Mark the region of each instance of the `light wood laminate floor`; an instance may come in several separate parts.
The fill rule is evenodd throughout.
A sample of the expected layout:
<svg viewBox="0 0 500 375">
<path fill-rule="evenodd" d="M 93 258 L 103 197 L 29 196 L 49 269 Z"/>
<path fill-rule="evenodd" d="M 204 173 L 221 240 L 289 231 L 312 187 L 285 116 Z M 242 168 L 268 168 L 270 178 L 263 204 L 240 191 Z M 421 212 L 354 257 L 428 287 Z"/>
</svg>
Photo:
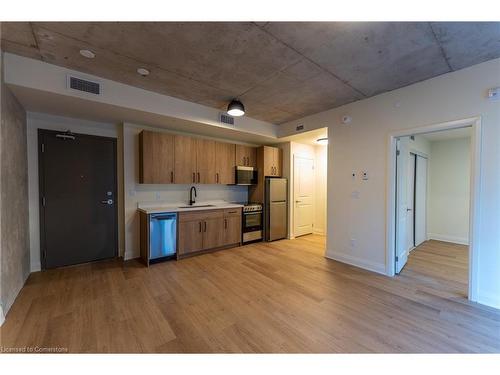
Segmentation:
<svg viewBox="0 0 500 375">
<path fill-rule="evenodd" d="M 137 262 L 107 261 L 32 274 L 15 302 L 1 330 L 1 345 L 5 347 L 63 347 L 73 352 L 363 352 L 500 352 L 500 311 L 467 302 L 467 247 L 434 241 L 426 242 L 412 252 L 407 265 L 399 277 L 390 278 L 324 258 L 324 237 L 309 235 L 297 239 L 250 245 L 182 260 L 154 265 L 148 269 Z"/>
</svg>

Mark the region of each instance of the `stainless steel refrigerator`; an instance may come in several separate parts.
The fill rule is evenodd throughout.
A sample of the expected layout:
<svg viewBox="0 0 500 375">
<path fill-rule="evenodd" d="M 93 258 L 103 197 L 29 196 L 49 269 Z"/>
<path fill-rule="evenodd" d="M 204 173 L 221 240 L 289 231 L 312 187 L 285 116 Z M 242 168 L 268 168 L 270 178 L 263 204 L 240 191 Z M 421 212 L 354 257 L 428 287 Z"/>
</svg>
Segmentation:
<svg viewBox="0 0 500 375">
<path fill-rule="evenodd" d="M 265 205 L 264 210 L 265 218 L 264 222 L 265 226 L 265 241 L 272 241 L 285 238 L 287 237 L 287 215 L 288 209 L 287 186 L 287 179 L 283 178 L 265 178 Z"/>
</svg>

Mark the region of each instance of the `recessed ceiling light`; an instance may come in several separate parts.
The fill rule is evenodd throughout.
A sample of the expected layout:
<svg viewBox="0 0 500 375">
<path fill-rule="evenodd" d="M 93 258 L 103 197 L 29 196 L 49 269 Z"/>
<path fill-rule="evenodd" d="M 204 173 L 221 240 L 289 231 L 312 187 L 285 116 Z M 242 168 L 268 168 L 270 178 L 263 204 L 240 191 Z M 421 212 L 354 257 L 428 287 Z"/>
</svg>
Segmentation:
<svg viewBox="0 0 500 375">
<path fill-rule="evenodd" d="M 227 113 L 232 116 L 237 116 L 235 117 L 243 116 L 245 113 L 245 109 L 243 105 L 239 100 L 235 99 L 233 99 L 229 104 L 227 109 Z"/>
<path fill-rule="evenodd" d="M 92 52 L 92 51 L 85 49 L 83 49 L 79 51 L 79 52 L 83 57 L 91 59 L 95 58 L 95 53 Z"/>
<path fill-rule="evenodd" d="M 327 145 L 328 143 L 328 138 L 324 137 L 326 138 L 320 138 L 316 140 L 317 143 L 321 145 Z"/>
<path fill-rule="evenodd" d="M 144 77 L 149 75 L 150 73 L 150 71 L 149 70 L 145 68 L 140 67 L 137 69 L 137 73 Z"/>
</svg>

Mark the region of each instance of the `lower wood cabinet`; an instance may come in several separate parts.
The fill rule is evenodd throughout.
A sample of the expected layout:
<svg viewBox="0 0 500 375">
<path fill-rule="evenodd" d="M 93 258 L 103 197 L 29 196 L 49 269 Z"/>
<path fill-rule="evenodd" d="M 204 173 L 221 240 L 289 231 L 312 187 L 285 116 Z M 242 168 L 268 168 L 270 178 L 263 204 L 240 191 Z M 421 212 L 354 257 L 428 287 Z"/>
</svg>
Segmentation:
<svg viewBox="0 0 500 375">
<path fill-rule="evenodd" d="M 241 228 L 242 212 L 240 207 L 233 209 L 225 209 L 191 212 L 181 212 L 178 216 L 178 243 L 177 247 L 178 258 L 201 251 L 230 246 L 230 245 L 239 246 L 241 242 Z"/>
</svg>

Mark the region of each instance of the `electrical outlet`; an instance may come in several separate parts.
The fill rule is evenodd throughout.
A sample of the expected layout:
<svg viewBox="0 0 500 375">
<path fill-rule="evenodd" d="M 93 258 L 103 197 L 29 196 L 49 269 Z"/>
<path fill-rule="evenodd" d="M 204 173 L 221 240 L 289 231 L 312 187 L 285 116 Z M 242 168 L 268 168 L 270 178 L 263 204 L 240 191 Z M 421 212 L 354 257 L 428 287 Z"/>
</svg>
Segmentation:
<svg viewBox="0 0 500 375">
<path fill-rule="evenodd" d="M 161 198 L 160 192 L 156 192 L 155 195 L 156 200 L 160 200 Z"/>
<path fill-rule="evenodd" d="M 356 240 L 352 238 L 350 240 L 350 246 L 353 250 L 355 248 L 356 244 Z"/>
</svg>

